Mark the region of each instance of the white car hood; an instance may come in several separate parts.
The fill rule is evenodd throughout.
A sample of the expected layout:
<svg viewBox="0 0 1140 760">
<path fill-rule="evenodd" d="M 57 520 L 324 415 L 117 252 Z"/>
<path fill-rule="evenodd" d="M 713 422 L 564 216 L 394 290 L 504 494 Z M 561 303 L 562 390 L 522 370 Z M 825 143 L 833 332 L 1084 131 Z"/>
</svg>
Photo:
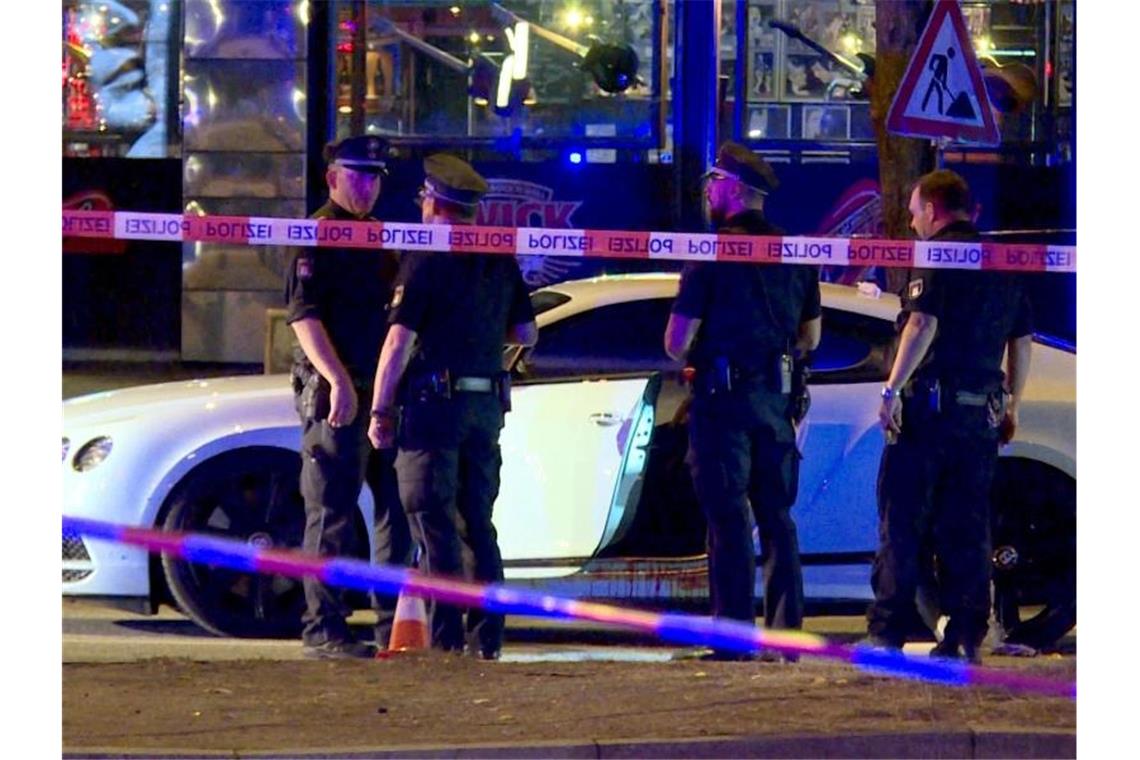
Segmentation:
<svg viewBox="0 0 1140 760">
<path fill-rule="evenodd" d="M 77 397 L 64 402 L 64 419 L 67 426 L 82 425 L 127 420 L 156 411 L 166 414 L 177 408 L 200 407 L 205 411 L 215 411 L 224 407 L 246 405 L 255 400 L 279 400 L 285 404 L 291 393 L 288 374 L 275 374 L 189 380 L 119 389 Z"/>
</svg>

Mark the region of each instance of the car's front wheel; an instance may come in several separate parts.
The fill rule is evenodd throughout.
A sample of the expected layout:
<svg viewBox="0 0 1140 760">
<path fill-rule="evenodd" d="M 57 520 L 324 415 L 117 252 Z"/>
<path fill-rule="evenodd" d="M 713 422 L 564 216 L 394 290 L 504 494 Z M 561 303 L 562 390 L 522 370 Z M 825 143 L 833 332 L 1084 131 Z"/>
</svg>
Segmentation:
<svg viewBox="0 0 1140 760">
<path fill-rule="evenodd" d="M 993 486 L 994 605 L 996 618 L 1005 631 L 1007 641 L 1029 645 L 1039 649 L 1052 647 L 1076 623 L 1076 489 L 1074 480 L 1060 471 L 1039 463 L 1020 459 L 1004 459 L 999 462 Z M 1022 612 L 1025 607 L 1037 608 L 1031 616 L 1023 620 Z"/>
<path fill-rule="evenodd" d="M 205 462 L 192 471 L 171 496 L 161 527 L 169 530 L 206 534 L 241 540 L 265 548 L 300 548 L 305 524 L 304 506 L 299 491 L 300 459 L 295 452 L 261 446 L 225 454 Z M 220 635 L 243 637 L 293 637 L 299 635 L 304 599 L 299 579 L 249 573 L 184 561 L 163 554 L 162 565 L 167 584 L 179 608 L 203 628 Z"/>
</svg>

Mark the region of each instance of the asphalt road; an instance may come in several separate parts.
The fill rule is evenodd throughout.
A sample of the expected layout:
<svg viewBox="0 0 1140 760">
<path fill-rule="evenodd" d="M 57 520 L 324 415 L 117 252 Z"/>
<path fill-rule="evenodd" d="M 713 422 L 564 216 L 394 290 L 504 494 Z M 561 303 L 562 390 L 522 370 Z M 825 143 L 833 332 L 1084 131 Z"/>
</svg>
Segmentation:
<svg viewBox="0 0 1140 760">
<path fill-rule="evenodd" d="M 122 611 L 80 599 L 64 598 L 62 604 L 63 662 L 126 662 L 158 657 L 170 657 L 209 661 L 250 659 L 289 660 L 303 659 L 299 641 L 220 638 L 207 633 L 174 609 L 164 606 L 153 616 Z M 590 623 L 565 622 L 512 616 L 508 618 L 503 660 L 516 662 L 615 661 L 666 661 L 679 651 L 676 646 L 659 642 L 648 636 Z M 850 642 L 862 636 L 865 630 L 862 616 L 810 616 L 805 623 L 808 631 Z M 350 622 L 366 635 L 371 620 L 371 612 L 358 612 Z M 930 643 L 914 643 L 906 651 L 916 653 L 930 650 Z"/>
</svg>

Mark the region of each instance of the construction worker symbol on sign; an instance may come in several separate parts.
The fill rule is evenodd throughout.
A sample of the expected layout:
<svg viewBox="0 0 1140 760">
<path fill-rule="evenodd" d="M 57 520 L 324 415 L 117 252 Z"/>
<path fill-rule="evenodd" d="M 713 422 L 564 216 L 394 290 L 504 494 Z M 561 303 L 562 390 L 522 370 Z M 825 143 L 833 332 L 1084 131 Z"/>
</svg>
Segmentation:
<svg viewBox="0 0 1140 760">
<path fill-rule="evenodd" d="M 956 0 L 938 0 L 917 45 L 888 113 L 887 128 L 891 133 L 996 145 L 1000 138 L 969 35 Z"/>
<path fill-rule="evenodd" d="M 956 53 L 954 47 L 947 47 L 945 54 L 932 54 L 927 67 L 933 76 L 929 83 L 922 104 L 922 111 L 929 112 L 929 105 L 932 95 L 937 97 L 937 114 L 973 121 L 976 115 L 966 92 L 959 92 L 955 97 L 947 82 L 949 66 Z M 944 98 L 949 101 L 949 108 L 944 109 Z"/>
</svg>

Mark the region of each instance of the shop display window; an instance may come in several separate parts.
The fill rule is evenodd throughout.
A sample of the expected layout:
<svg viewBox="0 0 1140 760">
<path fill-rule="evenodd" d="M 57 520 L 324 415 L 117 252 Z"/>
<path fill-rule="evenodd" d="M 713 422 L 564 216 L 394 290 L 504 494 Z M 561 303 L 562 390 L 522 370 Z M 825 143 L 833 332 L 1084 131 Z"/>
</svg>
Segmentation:
<svg viewBox="0 0 1140 760">
<path fill-rule="evenodd" d="M 746 140 L 784 139 L 811 142 L 873 142 L 875 138 L 869 109 L 869 92 L 858 69 L 861 57 L 875 57 L 876 36 L 874 0 L 722 0 L 722 35 L 736 38 L 743 56 L 743 81 L 728 97 L 741 97 L 739 134 Z M 1075 14 L 1072 0 L 1057 2 L 998 2 L 994 0 L 965 0 L 961 10 L 981 65 L 993 71 L 1025 67 L 1036 77 L 1036 92 L 1031 102 L 1014 112 L 998 115 L 1005 143 L 1028 143 L 1055 140 L 1064 130 L 1065 117 L 1056 111 L 1071 108 Z M 737 44 L 727 45 L 722 39 L 722 71 L 735 71 Z M 735 25 L 741 2 L 744 28 L 738 32 Z"/>
<path fill-rule="evenodd" d="M 584 0 L 574 3 L 539 0 L 503 0 L 499 2 L 412 2 L 372 0 L 335 3 L 334 90 L 337 134 L 359 129 L 392 137 L 466 137 L 581 138 L 585 141 L 656 145 L 661 122 L 660 67 L 663 14 L 659 0 Z M 504 87 L 503 73 L 509 66 L 516 76 Z"/>
<path fill-rule="evenodd" d="M 62 95 L 63 155 L 67 156 L 163 158 L 180 155 L 177 112 L 178 40 L 179 3 L 169 0 L 64 0 L 62 7 Z"/>
</svg>

